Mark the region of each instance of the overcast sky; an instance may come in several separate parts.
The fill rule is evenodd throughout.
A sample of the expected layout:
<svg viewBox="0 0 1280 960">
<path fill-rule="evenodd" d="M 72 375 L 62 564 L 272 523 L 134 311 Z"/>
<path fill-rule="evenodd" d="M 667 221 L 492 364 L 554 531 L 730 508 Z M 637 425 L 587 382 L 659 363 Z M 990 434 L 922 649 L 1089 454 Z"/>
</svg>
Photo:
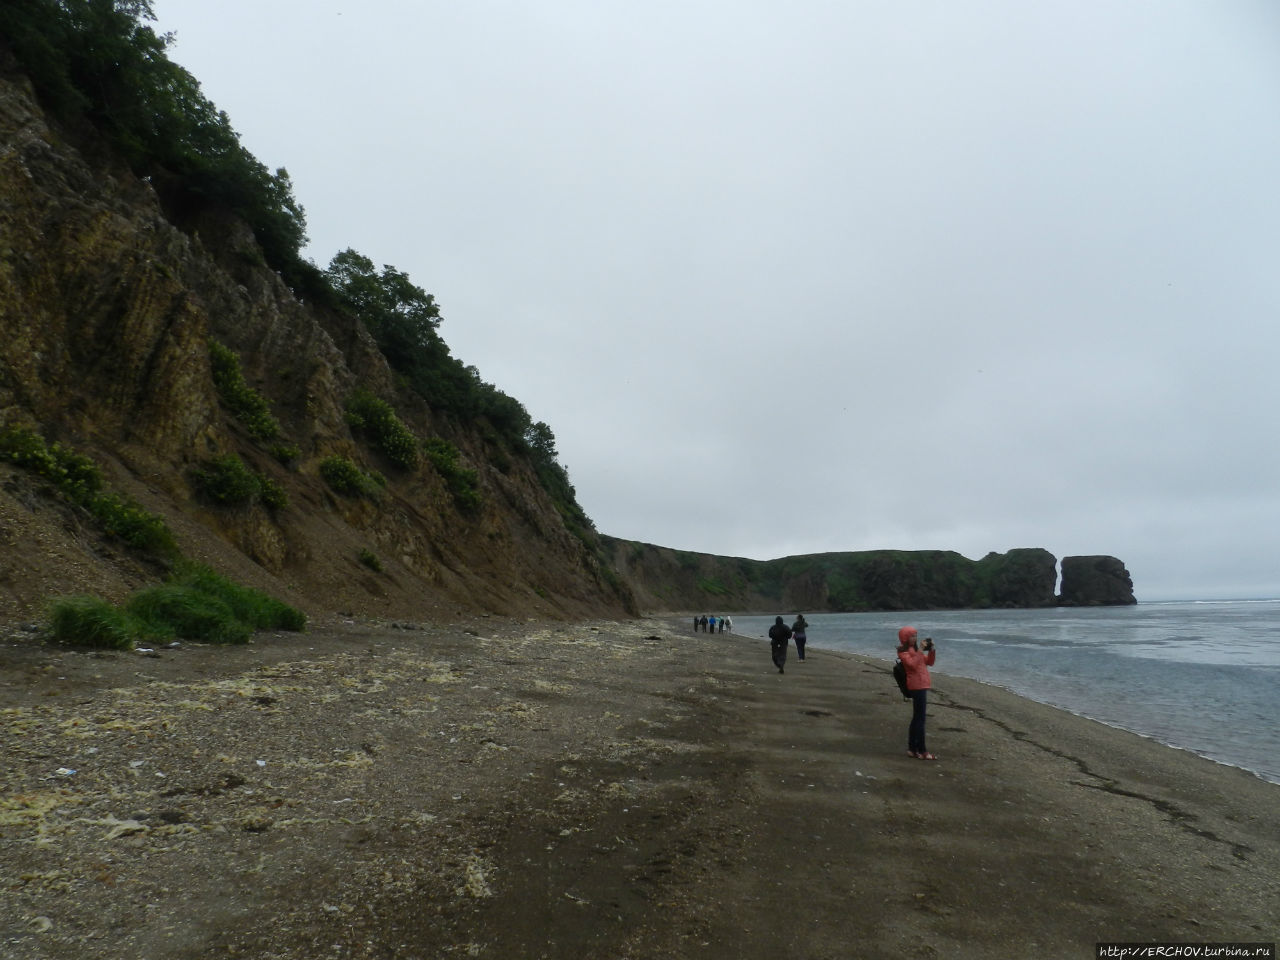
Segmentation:
<svg viewBox="0 0 1280 960">
<path fill-rule="evenodd" d="M 580 502 L 602 533 L 678 548 L 762 559 L 805 553 L 886 548 L 955 550 L 969 557 L 1035 545 L 1061 556 L 1112 553 L 1128 565 L 1140 600 L 1280 595 L 1280 262 L 1280 6 L 1268 0 L 871 1 L 863 0 L 450 0 L 154 0 L 158 30 L 178 33 L 171 57 L 189 69 L 263 164 L 287 167 L 308 217 L 309 254 L 321 267 L 346 246 L 407 273 L 442 305 L 441 333 L 455 355 L 551 426 Z"/>
</svg>

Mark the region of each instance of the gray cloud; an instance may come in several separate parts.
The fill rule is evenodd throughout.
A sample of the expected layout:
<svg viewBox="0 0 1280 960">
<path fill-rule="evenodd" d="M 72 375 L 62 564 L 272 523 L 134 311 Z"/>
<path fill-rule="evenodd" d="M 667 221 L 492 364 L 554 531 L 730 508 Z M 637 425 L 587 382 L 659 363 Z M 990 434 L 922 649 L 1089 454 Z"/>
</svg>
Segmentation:
<svg viewBox="0 0 1280 960">
<path fill-rule="evenodd" d="M 1111 552 L 1128 563 L 1140 598 L 1279 594 L 1280 462 L 1273 436 L 1280 230 L 1277 9 L 1265 2 L 868 4 L 721 2 L 630 4 L 615 2 L 315 5 L 288 0 L 229 0 L 215 9 L 194 0 L 156 0 L 161 29 L 178 30 L 174 58 L 190 68 L 263 163 L 288 166 L 307 214 L 317 262 L 348 246 L 405 271 L 440 300 L 452 351 L 551 425 L 582 504 L 603 532 L 675 547 L 764 558 L 799 552 L 887 547 L 956 549 L 967 555 L 1038 545 L 1059 554 Z"/>
</svg>

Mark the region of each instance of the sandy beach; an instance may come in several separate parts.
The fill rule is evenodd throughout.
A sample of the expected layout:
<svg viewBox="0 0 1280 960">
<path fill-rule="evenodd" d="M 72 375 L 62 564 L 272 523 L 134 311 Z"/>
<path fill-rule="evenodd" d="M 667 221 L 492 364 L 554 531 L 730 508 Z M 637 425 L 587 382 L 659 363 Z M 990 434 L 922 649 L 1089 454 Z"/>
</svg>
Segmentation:
<svg viewBox="0 0 1280 960">
<path fill-rule="evenodd" d="M 53 649 L 16 634 L 1 642 L 0 955 L 18 960 L 250 957 L 729 958 L 1092 957 L 1096 941 L 1275 942 L 1280 924 L 1280 785 L 976 683 L 936 672 L 928 736 L 937 764 L 905 755 L 908 712 L 882 662 L 815 649 L 779 676 L 761 639 L 690 633 L 684 620 L 563 625 L 484 618 L 445 626 L 333 620 L 299 635 L 259 635 L 249 647 L 177 646 L 138 654 Z"/>
</svg>

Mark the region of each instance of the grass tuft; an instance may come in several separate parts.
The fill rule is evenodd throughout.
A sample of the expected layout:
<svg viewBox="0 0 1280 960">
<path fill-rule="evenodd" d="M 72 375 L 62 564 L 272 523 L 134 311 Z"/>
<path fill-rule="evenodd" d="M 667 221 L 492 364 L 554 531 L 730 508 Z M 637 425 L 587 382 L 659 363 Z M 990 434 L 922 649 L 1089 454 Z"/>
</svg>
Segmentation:
<svg viewBox="0 0 1280 960">
<path fill-rule="evenodd" d="M 126 611 L 136 619 L 159 632 L 167 628 L 172 629 L 172 634 L 190 640 L 214 643 L 247 643 L 253 631 L 252 627 L 237 618 L 230 607 L 220 599 L 190 587 L 169 583 L 146 588 L 132 595 L 126 605 Z"/>
<path fill-rule="evenodd" d="M 50 636 L 57 642 L 97 648 L 127 650 L 132 649 L 141 633 L 141 626 L 129 614 L 100 598 L 86 595 L 75 595 L 54 600 L 49 606 Z"/>
<path fill-rule="evenodd" d="M 261 591 L 237 584 L 208 567 L 188 561 L 182 565 L 170 580 L 171 584 L 187 587 L 218 599 L 228 607 L 236 617 L 256 629 L 275 629 L 298 631 L 305 630 L 306 618 L 302 612 Z"/>
<path fill-rule="evenodd" d="M 210 643 L 246 643 L 256 629 L 305 630 L 306 618 L 302 612 L 258 590 L 238 585 L 207 567 L 187 561 L 181 564 L 169 582 L 135 592 L 121 608 L 93 596 L 70 596 L 55 601 L 49 606 L 50 637 L 57 642 L 99 648 L 132 649 L 138 641 L 159 642 L 177 638 Z"/>
</svg>

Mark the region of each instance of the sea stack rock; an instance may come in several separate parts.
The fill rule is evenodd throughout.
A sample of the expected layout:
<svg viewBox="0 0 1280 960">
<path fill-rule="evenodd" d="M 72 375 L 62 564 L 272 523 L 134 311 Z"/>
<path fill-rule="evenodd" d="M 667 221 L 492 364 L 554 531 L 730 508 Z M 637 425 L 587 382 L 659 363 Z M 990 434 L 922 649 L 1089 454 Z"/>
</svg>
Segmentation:
<svg viewBox="0 0 1280 960">
<path fill-rule="evenodd" d="M 1062 571 L 1061 593 L 1058 600 L 1061 606 L 1083 606 L 1128 605 L 1136 604 L 1132 581 L 1129 573 L 1121 561 L 1112 556 L 1077 556 L 1063 558 L 1061 563 Z"/>
</svg>

